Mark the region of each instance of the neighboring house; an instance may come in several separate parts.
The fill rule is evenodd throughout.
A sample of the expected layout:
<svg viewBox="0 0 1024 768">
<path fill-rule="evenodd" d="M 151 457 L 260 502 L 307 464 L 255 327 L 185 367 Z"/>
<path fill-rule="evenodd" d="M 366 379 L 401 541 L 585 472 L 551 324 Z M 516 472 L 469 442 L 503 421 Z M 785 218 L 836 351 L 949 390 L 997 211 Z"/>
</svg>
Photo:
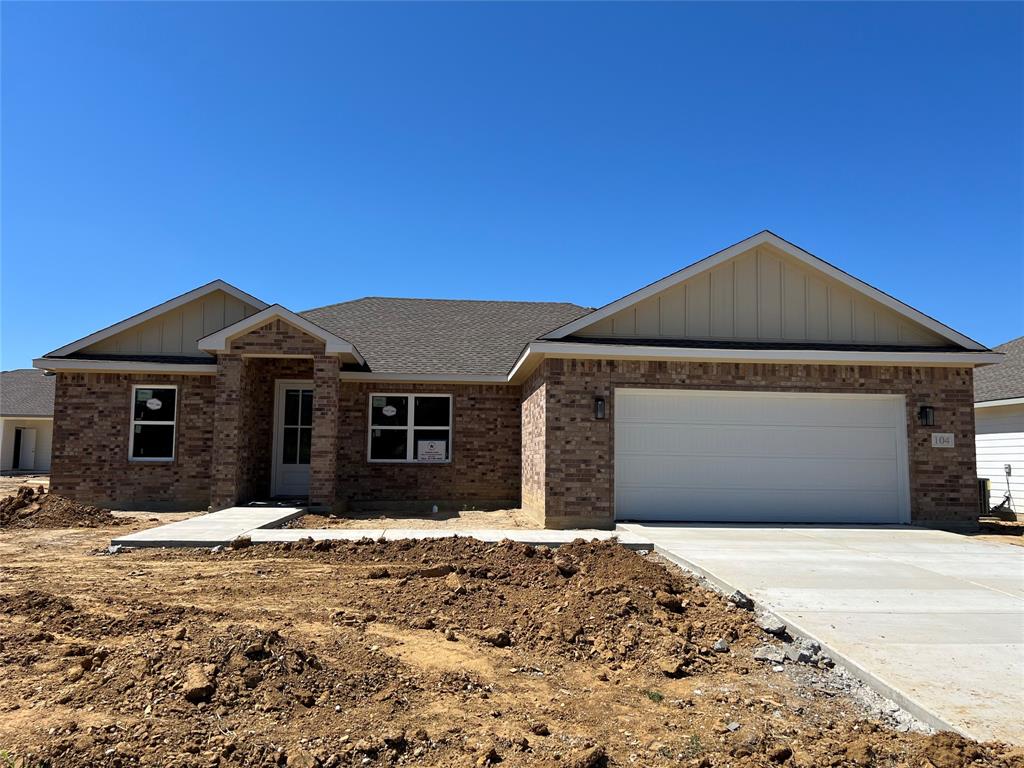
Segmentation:
<svg viewBox="0 0 1024 768">
<path fill-rule="evenodd" d="M 972 525 L 978 514 L 972 397 L 974 367 L 1002 359 L 985 347 L 765 230 L 598 310 L 562 303 L 364 298 L 297 313 L 216 281 L 45 355 L 33 365 L 57 373 L 53 488 L 65 495 L 102 504 L 224 507 L 270 497 L 307 497 L 315 508 L 520 505 L 548 527 L 612 527 L 617 519 Z"/>
<path fill-rule="evenodd" d="M 1002 362 L 979 370 L 976 375 L 974 389 L 975 405 L 977 465 L 978 477 L 989 479 L 991 486 L 990 505 L 995 508 L 1009 495 L 1010 500 L 1006 508 L 1024 518 L 1024 337 L 1019 337 L 994 349 L 1006 356 Z"/>
<path fill-rule="evenodd" d="M 0 372 L 0 472 L 46 473 L 50 470 L 55 382 L 56 378 L 36 369 L 19 369 Z"/>
</svg>

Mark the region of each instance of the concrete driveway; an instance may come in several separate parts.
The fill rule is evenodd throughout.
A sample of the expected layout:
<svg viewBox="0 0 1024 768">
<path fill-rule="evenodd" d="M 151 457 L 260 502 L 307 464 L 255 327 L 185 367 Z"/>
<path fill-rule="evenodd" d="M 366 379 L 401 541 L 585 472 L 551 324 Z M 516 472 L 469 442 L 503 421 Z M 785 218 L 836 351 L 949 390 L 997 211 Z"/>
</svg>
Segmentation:
<svg viewBox="0 0 1024 768">
<path fill-rule="evenodd" d="M 978 739 L 1024 744 L 1024 547 L 975 541 L 957 534 L 904 527 L 854 527 L 659 525 L 624 524 L 618 527 L 651 539 L 659 553 L 729 589 L 739 589 L 784 620 L 793 632 L 816 639 L 830 655 L 867 683 L 935 727 L 952 729 Z"/>
</svg>

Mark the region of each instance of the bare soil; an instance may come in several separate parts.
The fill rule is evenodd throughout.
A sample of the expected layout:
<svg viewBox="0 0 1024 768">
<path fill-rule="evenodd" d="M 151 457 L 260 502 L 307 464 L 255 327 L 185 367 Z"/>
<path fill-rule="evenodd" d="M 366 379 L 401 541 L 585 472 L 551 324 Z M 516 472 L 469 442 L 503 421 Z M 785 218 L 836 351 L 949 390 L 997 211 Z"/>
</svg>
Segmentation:
<svg viewBox="0 0 1024 768">
<path fill-rule="evenodd" d="M 49 475 L 43 474 L 34 475 L 30 474 L 9 474 L 7 475 L 0 475 L 0 499 L 7 496 L 15 493 L 20 486 L 27 485 L 35 487 L 40 485 L 49 488 Z"/>
<path fill-rule="evenodd" d="M 441 511 L 434 513 L 417 512 L 406 514 L 373 512 L 359 513 L 348 513 L 344 516 L 325 514 L 307 514 L 290 522 L 287 527 L 295 528 L 389 529 L 394 528 L 437 529 L 464 529 L 483 528 L 507 530 L 512 529 L 536 529 L 541 527 L 521 509 Z"/>
<path fill-rule="evenodd" d="M 1008 521 L 995 518 L 982 518 L 979 524 L 979 532 L 971 535 L 982 540 L 1019 546 L 1024 546 L 1024 521 Z"/>
<path fill-rule="evenodd" d="M 125 521 L 114 516 L 110 510 L 85 504 L 51 493 L 42 485 L 37 486 L 21 485 L 14 494 L 0 499 L 0 528 L 56 528 L 110 526 L 123 524 Z"/>
<path fill-rule="evenodd" d="M 612 543 L 577 543 L 555 551 L 509 543 L 489 546 L 469 539 L 253 546 L 215 553 L 205 550 L 138 550 L 112 556 L 101 554 L 116 528 L 0 531 L 0 765 L 51 766 L 451 766 L 735 766 L 1024 766 L 1021 751 L 944 734 L 901 733 L 871 719 L 828 670 L 787 664 L 780 673 L 753 659 L 752 649 L 772 640 L 741 610 L 687 576 Z M 723 653 L 711 649 L 722 638 L 729 644 Z"/>
</svg>

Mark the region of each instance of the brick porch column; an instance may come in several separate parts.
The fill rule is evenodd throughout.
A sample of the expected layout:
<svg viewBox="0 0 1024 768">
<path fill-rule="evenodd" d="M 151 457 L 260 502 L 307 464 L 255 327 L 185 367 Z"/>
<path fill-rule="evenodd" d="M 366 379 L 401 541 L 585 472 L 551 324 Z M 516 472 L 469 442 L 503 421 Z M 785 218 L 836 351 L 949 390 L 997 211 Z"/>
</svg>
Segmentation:
<svg viewBox="0 0 1024 768">
<path fill-rule="evenodd" d="M 216 510 L 233 506 L 238 502 L 240 486 L 241 434 L 241 390 L 244 362 L 241 356 L 236 354 L 218 354 L 215 401 L 213 449 L 211 459 L 211 509 Z"/>
<path fill-rule="evenodd" d="M 334 507 L 336 496 L 337 457 L 337 440 L 339 405 L 339 360 L 336 356 L 314 355 L 314 362 L 313 423 L 311 441 L 310 492 L 309 499 L 311 507 L 328 510 Z"/>
</svg>

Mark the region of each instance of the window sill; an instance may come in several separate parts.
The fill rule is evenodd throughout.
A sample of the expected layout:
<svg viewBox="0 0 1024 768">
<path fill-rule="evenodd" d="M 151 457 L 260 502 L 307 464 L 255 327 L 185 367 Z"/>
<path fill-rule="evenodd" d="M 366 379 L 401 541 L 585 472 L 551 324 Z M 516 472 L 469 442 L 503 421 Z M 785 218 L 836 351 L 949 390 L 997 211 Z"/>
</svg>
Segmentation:
<svg viewBox="0 0 1024 768">
<path fill-rule="evenodd" d="M 368 459 L 367 464 L 396 464 L 419 465 L 428 466 L 449 465 L 453 462 L 450 459 L 445 461 L 431 461 L 409 460 L 380 460 Z"/>
<path fill-rule="evenodd" d="M 130 457 L 128 461 L 131 463 L 145 464 L 164 463 L 172 463 L 176 460 L 174 457 L 166 458 L 146 458 Z"/>
</svg>

